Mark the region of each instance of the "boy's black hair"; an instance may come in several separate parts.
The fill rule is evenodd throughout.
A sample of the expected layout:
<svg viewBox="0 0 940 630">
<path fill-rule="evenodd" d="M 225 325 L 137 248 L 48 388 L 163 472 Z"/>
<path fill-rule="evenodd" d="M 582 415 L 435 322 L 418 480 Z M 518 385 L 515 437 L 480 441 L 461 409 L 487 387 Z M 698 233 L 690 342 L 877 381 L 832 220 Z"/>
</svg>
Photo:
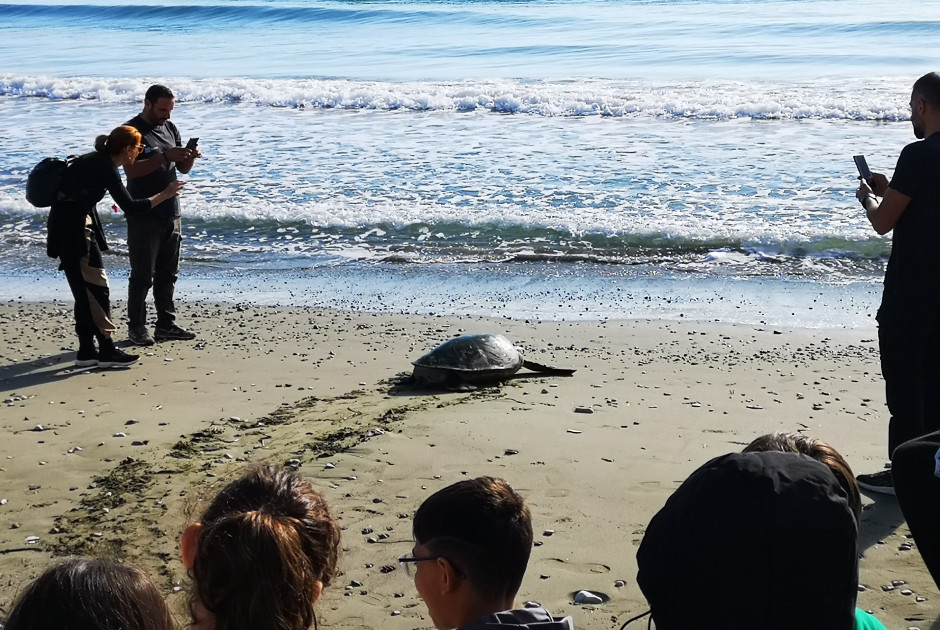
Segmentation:
<svg viewBox="0 0 940 630">
<path fill-rule="evenodd" d="M 416 542 L 427 547 L 430 553 L 444 557 L 482 593 L 496 597 L 515 597 L 521 585 L 531 551 L 533 536 L 530 512 L 523 499 L 505 480 L 491 477 L 480 477 L 453 484 L 436 492 L 423 502 L 414 516 L 413 531 Z"/>
</svg>

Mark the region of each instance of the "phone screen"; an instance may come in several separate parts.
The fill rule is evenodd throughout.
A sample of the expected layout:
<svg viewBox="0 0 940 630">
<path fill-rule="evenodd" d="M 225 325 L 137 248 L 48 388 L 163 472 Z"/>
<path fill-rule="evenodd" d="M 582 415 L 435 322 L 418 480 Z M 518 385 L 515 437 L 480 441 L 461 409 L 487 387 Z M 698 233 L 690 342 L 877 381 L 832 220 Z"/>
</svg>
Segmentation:
<svg viewBox="0 0 940 630">
<path fill-rule="evenodd" d="M 872 174 L 865 158 L 863 155 L 854 155 L 853 158 L 855 162 L 861 177 L 867 181 L 871 178 Z"/>
</svg>

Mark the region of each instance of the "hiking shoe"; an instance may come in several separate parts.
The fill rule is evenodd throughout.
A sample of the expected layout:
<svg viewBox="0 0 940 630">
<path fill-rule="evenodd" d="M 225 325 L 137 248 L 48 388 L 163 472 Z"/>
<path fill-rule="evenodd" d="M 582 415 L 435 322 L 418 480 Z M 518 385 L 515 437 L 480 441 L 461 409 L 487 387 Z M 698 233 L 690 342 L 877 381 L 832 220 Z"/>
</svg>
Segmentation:
<svg viewBox="0 0 940 630">
<path fill-rule="evenodd" d="M 196 334 L 190 331 L 184 329 L 174 324 L 171 324 L 164 326 L 159 325 L 155 328 L 154 337 L 157 341 L 176 340 L 192 340 L 196 338 Z"/>
<path fill-rule="evenodd" d="M 84 348 L 80 347 L 76 355 L 74 365 L 78 367 L 91 367 L 99 365 L 99 356 L 97 351 L 93 346 L 90 348 Z"/>
<path fill-rule="evenodd" d="M 880 472 L 871 474 L 861 474 L 856 477 L 859 487 L 877 493 L 884 494 L 895 495 L 892 470 L 885 470 Z"/>
<path fill-rule="evenodd" d="M 128 367 L 137 362 L 140 356 L 133 354 L 128 354 L 117 348 L 113 348 L 102 350 L 98 353 L 98 367 L 105 368 Z"/>
<path fill-rule="evenodd" d="M 128 332 L 128 339 L 133 345 L 140 346 L 152 346 L 155 342 L 153 337 L 152 337 L 144 326 L 130 328 Z"/>
</svg>

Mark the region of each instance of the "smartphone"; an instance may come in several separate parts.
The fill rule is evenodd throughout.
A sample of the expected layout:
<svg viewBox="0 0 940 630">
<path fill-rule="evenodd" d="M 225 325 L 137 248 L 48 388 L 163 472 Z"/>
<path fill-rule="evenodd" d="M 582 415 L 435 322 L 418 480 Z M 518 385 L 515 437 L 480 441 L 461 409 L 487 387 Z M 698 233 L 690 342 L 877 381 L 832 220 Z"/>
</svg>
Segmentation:
<svg viewBox="0 0 940 630">
<path fill-rule="evenodd" d="M 860 175 L 866 182 L 872 177 L 872 173 L 867 163 L 866 158 L 862 155 L 856 155 L 852 157 L 854 160 Z"/>
<path fill-rule="evenodd" d="M 189 139 L 185 148 L 191 150 L 196 149 L 198 142 L 199 138 L 198 137 L 194 137 Z M 864 158 L 861 159 L 864 161 Z"/>
</svg>

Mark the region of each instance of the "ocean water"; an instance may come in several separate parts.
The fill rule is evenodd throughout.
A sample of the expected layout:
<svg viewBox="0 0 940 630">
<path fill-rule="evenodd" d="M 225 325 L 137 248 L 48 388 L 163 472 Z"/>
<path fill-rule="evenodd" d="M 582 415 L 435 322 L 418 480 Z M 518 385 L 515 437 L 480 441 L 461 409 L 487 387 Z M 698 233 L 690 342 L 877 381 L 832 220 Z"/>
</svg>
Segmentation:
<svg viewBox="0 0 940 630">
<path fill-rule="evenodd" d="M 908 104 L 911 83 L 940 60 L 940 0 L 749 0 L 476 0 L 319 2 L 314 0 L 65 1 L 51 4 L 30 0 L 0 6 L 0 299 L 69 299 L 67 287 L 44 252 L 45 210 L 31 208 L 22 195 L 25 175 L 41 157 L 89 151 L 93 138 L 137 114 L 148 84 L 166 82 L 178 96 L 173 117 L 184 136 L 198 136 L 204 156 L 186 179 L 183 203 L 185 242 L 179 294 L 188 299 L 296 303 L 396 312 L 485 314 L 538 319 L 688 318 L 791 326 L 871 328 L 891 239 L 873 234 L 856 199 L 853 154 L 864 153 L 874 170 L 890 174 L 900 149 L 912 140 Z M 124 222 L 107 197 L 100 206 L 113 251 L 107 258 L 114 297 L 121 298 L 127 273 Z"/>
</svg>

